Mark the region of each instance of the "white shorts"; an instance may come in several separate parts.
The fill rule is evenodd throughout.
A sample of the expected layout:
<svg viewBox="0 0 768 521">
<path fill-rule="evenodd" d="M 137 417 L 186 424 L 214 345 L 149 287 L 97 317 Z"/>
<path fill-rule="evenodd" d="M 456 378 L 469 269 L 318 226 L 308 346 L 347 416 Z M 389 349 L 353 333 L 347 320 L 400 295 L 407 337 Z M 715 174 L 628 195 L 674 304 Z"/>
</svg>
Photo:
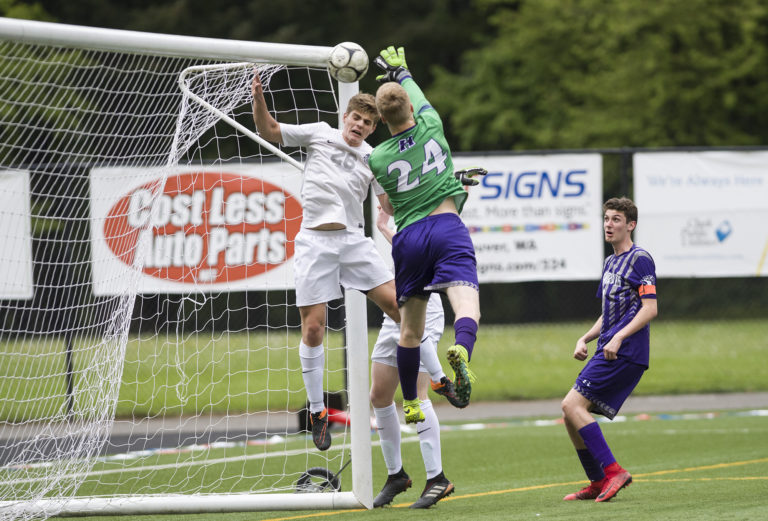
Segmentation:
<svg viewBox="0 0 768 521">
<path fill-rule="evenodd" d="M 340 286 L 365 292 L 392 280 L 394 276 L 381 257 L 372 239 L 357 231 L 342 230 L 322 231 L 301 228 L 295 239 L 294 268 L 297 306 L 306 306 L 328 302 L 343 296 Z"/>
<path fill-rule="evenodd" d="M 391 366 L 397 367 L 397 347 L 400 337 L 400 329 L 398 324 L 385 314 L 383 323 L 371 355 L 371 361 Z M 435 350 L 436 349 L 445 327 L 444 312 L 439 293 L 432 293 L 428 302 L 426 314 L 424 337 L 431 339 Z M 421 363 L 420 372 L 427 372 L 426 368 Z"/>
</svg>

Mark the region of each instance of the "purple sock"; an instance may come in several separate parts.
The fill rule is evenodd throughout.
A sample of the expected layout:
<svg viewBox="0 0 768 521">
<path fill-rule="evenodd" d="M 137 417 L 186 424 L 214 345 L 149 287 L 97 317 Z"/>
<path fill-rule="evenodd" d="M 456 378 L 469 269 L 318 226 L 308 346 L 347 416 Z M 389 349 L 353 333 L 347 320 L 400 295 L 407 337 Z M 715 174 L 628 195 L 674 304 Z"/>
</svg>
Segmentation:
<svg viewBox="0 0 768 521">
<path fill-rule="evenodd" d="M 420 350 L 418 346 L 414 348 L 407 348 L 397 345 L 397 356 L 398 370 L 403 398 L 406 400 L 412 400 L 417 398 L 417 381 L 419 372 L 420 358 Z"/>
<path fill-rule="evenodd" d="M 577 454 L 587 476 L 590 481 L 600 481 L 606 476 L 601 465 L 592 455 L 587 449 L 577 449 Z"/>
<path fill-rule="evenodd" d="M 467 317 L 461 317 L 454 323 L 455 337 L 455 343 L 460 345 L 466 348 L 469 361 L 471 358 L 475 342 L 478 328 L 478 324 L 471 318 Z"/>
<path fill-rule="evenodd" d="M 587 448 L 597 462 L 599 462 L 603 469 L 616 461 L 612 453 L 605 440 L 601 430 L 597 422 L 593 422 L 578 430 Z"/>
</svg>

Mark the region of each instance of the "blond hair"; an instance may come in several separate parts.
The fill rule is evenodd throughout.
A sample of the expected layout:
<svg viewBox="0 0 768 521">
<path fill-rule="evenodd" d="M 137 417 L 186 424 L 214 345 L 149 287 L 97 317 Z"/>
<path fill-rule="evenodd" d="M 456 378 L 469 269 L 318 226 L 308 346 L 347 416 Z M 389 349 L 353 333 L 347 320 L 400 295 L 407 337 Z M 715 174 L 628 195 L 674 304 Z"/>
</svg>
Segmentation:
<svg viewBox="0 0 768 521">
<path fill-rule="evenodd" d="M 403 87 L 397 83 L 393 82 L 388 82 L 379 87 L 377 91 L 375 100 L 377 108 L 382 118 L 389 124 L 395 126 L 403 124 L 411 117 L 410 104 L 410 100 L 407 93 Z"/>
<path fill-rule="evenodd" d="M 370 116 L 375 124 L 379 119 L 379 113 L 377 109 L 375 98 L 371 94 L 365 93 L 358 93 L 350 98 L 345 114 L 351 113 L 352 111 L 356 111 L 364 115 Z"/>
</svg>

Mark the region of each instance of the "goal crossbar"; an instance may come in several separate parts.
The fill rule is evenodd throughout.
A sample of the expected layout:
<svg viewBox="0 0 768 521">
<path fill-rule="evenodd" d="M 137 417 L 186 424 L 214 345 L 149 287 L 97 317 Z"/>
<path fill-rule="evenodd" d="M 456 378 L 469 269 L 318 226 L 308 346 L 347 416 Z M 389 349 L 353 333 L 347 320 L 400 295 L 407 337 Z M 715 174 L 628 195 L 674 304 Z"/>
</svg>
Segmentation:
<svg viewBox="0 0 768 521">
<path fill-rule="evenodd" d="M 63 46 L 74 46 L 85 49 L 106 50 L 123 52 L 169 56 L 201 58 L 231 61 L 245 61 L 259 63 L 279 63 L 289 65 L 302 65 L 324 67 L 333 47 L 239 41 L 201 37 L 170 35 L 135 31 L 100 28 L 5 18 L 0 18 L 0 39 L 14 40 L 19 42 Z"/>
</svg>

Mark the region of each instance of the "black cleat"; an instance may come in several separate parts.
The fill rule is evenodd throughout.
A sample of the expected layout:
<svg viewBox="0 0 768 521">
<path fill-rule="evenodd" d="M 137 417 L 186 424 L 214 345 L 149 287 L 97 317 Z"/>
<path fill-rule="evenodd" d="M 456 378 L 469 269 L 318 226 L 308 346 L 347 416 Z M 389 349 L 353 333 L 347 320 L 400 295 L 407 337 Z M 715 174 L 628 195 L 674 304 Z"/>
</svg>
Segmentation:
<svg viewBox="0 0 768 521">
<path fill-rule="evenodd" d="M 328 449 L 331 445 L 331 437 L 328 431 L 328 416 L 327 409 L 323 409 L 323 411 L 316 413 L 311 413 L 310 418 L 313 442 L 319 450 L 324 451 Z"/>
<path fill-rule="evenodd" d="M 452 406 L 459 408 L 464 408 L 468 405 L 468 401 L 463 400 L 457 395 L 455 387 L 452 381 L 447 376 L 443 376 L 439 383 L 431 382 L 431 388 L 435 393 L 445 397 Z"/>
<path fill-rule="evenodd" d="M 395 497 L 397 495 L 405 491 L 412 486 L 412 481 L 402 468 L 395 474 L 389 475 L 380 493 L 375 498 L 373 502 L 374 508 L 382 507 L 391 503 Z"/>
<path fill-rule="evenodd" d="M 444 475 L 442 471 L 438 476 L 428 480 L 420 498 L 409 507 L 412 509 L 425 509 L 429 508 L 438 502 L 438 501 L 454 492 L 454 486 Z"/>
</svg>

